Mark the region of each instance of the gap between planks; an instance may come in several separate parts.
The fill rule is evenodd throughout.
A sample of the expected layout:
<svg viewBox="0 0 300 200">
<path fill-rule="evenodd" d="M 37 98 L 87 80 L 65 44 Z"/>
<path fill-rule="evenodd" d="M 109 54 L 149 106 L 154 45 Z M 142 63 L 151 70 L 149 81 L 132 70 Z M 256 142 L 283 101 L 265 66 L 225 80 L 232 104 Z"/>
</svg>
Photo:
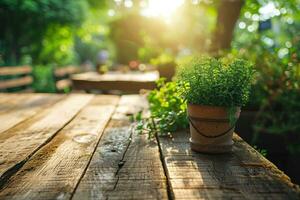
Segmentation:
<svg viewBox="0 0 300 200">
<path fill-rule="evenodd" d="M 168 173 L 168 169 L 166 164 L 164 160 L 164 157 L 162 148 L 160 142 L 159 137 L 156 133 L 155 137 L 156 141 L 157 141 L 159 150 L 160 158 L 164 171 L 164 172 L 166 179 L 166 183 L 167 189 L 168 199 L 171 200 L 175 199 L 174 196 L 173 190 L 172 190 L 170 177 Z"/>
<path fill-rule="evenodd" d="M 103 136 L 103 133 L 102 133 L 97 142 L 94 149 L 88 162 L 84 170 L 79 179 L 70 195 L 70 199 L 73 199 L 73 197 L 75 193 L 75 192 L 79 185 L 87 170 L 97 149 L 97 147 L 99 144 Z M 104 127 L 103 130 L 104 131 L 107 127 L 111 120 L 111 117 L 110 117 Z M 112 115 L 115 110 L 115 108 L 111 114 Z M 114 107 L 117 108 L 117 107 L 118 106 Z"/>
<path fill-rule="evenodd" d="M 82 179 L 73 196 L 73 200 L 96 199 L 168 199 L 166 185 L 166 178 L 164 174 L 162 164 L 159 155 L 159 151 L 157 143 L 148 141 L 145 135 L 138 135 L 131 131 L 131 123 L 128 118 L 128 115 L 133 114 L 145 108 L 145 100 L 136 95 L 127 95 L 122 97 L 118 107 L 104 133 L 87 170 Z"/>
</svg>

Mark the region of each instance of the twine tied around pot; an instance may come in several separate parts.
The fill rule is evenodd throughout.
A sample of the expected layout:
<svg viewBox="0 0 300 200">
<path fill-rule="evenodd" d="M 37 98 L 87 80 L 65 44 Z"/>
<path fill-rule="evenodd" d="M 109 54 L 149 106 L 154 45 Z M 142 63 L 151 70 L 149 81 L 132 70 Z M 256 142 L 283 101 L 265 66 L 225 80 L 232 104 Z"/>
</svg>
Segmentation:
<svg viewBox="0 0 300 200">
<path fill-rule="evenodd" d="M 195 125 L 192 120 L 198 121 L 215 122 L 227 122 L 230 120 L 226 119 L 214 119 L 202 118 L 192 117 L 188 116 L 188 119 L 193 128 L 195 129 L 197 133 L 204 137 L 209 138 L 217 138 L 227 134 L 229 132 L 234 128 L 237 121 L 237 118 L 231 127 L 227 130 L 219 134 L 215 135 L 207 135 L 200 131 Z"/>
</svg>

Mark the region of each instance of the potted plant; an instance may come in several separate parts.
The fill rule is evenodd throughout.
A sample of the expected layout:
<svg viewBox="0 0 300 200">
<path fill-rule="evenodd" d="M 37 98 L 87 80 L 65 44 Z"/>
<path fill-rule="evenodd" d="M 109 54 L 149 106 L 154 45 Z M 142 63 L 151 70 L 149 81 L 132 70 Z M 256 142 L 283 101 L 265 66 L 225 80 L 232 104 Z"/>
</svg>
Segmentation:
<svg viewBox="0 0 300 200">
<path fill-rule="evenodd" d="M 155 66 L 156 66 L 158 71 L 159 71 L 160 77 L 162 77 L 166 78 L 167 81 L 171 81 L 171 80 L 175 73 L 175 69 L 176 63 L 174 59 L 171 55 L 164 53 L 162 54 L 156 58 L 150 60 L 150 63 Z"/>
<path fill-rule="evenodd" d="M 188 105 L 187 109 L 191 135 L 190 142 L 192 150 L 200 152 L 215 153 L 221 153 L 231 151 L 233 143 L 232 137 L 236 122 L 240 114 L 240 108 L 247 102 L 254 73 L 252 66 L 249 62 L 241 59 L 219 59 L 208 57 L 194 57 L 189 61 L 181 65 L 178 74 L 179 81 L 184 82 L 187 86 L 183 93 Z"/>
</svg>

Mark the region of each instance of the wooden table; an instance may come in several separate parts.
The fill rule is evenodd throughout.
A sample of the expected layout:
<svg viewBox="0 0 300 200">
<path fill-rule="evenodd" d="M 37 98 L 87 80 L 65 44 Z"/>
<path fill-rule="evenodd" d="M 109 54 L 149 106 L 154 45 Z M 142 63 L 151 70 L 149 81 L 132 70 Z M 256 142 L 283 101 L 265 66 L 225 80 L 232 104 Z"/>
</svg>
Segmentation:
<svg viewBox="0 0 300 200">
<path fill-rule="evenodd" d="M 236 135 L 234 137 L 235 142 L 232 154 L 212 155 L 195 153 L 190 150 L 187 131 L 179 132 L 174 134 L 173 138 L 159 138 L 149 141 L 145 135 L 137 135 L 133 130 L 128 116 L 146 108 L 145 98 L 135 95 L 118 96 L 106 95 L 72 94 L 68 95 L 33 94 L 0 94 L 0 199 L 151 199 L 299 199 L 299 188 L 290 182 L 288 177 Z"/>
<path fill-rule="evenodd" d="M 152 71 L 148 72 L 129 72 L 125 73 L 119 72 L 109 72 L 105 74 L 101 74 L 94 72 L 89 72 L 78 74 L 72 76 L 72 81 L 75 89 L 88 91 L 95 90 L 99 90 L 107 92 L 113 90 L 118 90 L 124 92 L 131 92 L 138 93 L 142 89 L 146 89 L 151 90 L 156 87 L 156 82 L 159 78 L 159 74 L 158 71 Z"/>
</svg>

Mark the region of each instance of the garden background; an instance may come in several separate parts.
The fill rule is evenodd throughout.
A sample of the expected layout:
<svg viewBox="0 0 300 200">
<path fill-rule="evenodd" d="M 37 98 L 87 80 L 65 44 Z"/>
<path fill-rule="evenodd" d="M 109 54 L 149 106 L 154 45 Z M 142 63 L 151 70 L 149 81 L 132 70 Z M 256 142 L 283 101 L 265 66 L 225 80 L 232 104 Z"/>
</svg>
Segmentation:
<svg viewBox="0 0 300 200">
<path fill-rule="evenodd" d="M 117 64 L 131 65 L 135 63 L 149 63 L 155 65 L 174 62 L 179 63 L 194 55 L 205 54 L 216 56 L 241 57 L 254 63 L 257 72 L 251 95 L 250 102 L 244 109 L 244 113 L 239 121 L 237 132 L 247 141 L 289 175 L 295 183 L 300 183 L 300 176 L 296 168 L 300 166 L 300 92 L 299 88 L 300 80 L 300 4 L 299 0 L 244 0 L 227 1 L 223 0 L 113 0 L 46 0 L 42 1 L 32 0 L 0 0 L 0 19 L 1 23 L 0 40 L 0 66 L 32 65 L 34 69 L 34 82 L 33 86 L 37 92 L 55 92 L 53 69 L 61 66 L 72 65 L 83 66 L 90 69 L 95 69 L 101 53 L 106 52 L 108 59 L 105 65 L 109 68 Z"/>
</svg>

